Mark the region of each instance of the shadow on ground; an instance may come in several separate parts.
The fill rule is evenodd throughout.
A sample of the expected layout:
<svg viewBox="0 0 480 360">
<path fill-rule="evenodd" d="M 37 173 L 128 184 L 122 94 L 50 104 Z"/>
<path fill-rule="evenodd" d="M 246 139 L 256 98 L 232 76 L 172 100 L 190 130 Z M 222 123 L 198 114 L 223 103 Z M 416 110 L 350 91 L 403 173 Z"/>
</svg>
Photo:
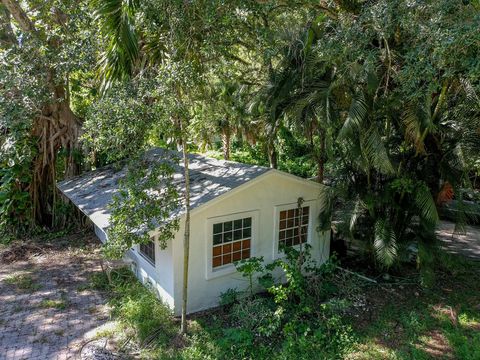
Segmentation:
<svg viewBox="0 0 480 360">
<path fill-rule="evenodd" d="M 91 233 L 86 235 L 82 233 L 66 237 L 59 243 L 47 246 L 48 250 L 21 260 L 8 263 L 0 263 L 0 358 L 8 360 L 12 359 L 74 359 L 84 342 L 95 336 L 96 330 L 108 325 L 108 311 L 105 298 L 100 292 L 88 289 L 88 281 L 91 275 L 101 271 L 98 241 Z"/>
</svg>

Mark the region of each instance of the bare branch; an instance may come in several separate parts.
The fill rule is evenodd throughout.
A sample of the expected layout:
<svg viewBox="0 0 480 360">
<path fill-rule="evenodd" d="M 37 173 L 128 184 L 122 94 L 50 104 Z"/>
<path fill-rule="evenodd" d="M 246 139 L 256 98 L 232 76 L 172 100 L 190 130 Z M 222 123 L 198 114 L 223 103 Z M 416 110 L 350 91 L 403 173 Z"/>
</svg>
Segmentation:
<svg viewBox="0 0 480 360">
<path fill-rule="evenodd" d="M 0 44 L 8 45 L 12 45 L 16 42 L 16 38 L 14 34 L 13 30 L 11 26 L 11 19 L 10 14 L 6 7 L 0 5 Z"/>
<path fill-rule="evenodd" d="M 36 35 L 37 31 L 34 24 L 28 17 L 26 13 L 22 8 L 19 3 L 13 0 L 1 0 L 2 3 L 7 9 L 16 21 L 22 31 L 31 33 Z"/>
</svg>

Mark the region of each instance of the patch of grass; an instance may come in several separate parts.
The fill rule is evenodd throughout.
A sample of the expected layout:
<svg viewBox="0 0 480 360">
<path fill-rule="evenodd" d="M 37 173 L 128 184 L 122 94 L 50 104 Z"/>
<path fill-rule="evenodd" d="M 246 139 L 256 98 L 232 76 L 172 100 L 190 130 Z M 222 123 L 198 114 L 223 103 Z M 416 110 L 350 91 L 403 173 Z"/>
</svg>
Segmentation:
<svg viewBox="0 0 480 360">
<path fill-rule="evenodd" d="M 120 329 L 117 327 L 113 328 L 104 329 L 100 330 L 95 333 L 95 339 L 108 338 L 110 338 L 114 336 Z"/>
<path fill-rule="evenodd" d="M 414 285 L 398 287 L 392 286 L 388 292 L 378 287 L 373 287 L 366 293 L 371 304 L 370 319 L 366 320 L 351 319 L 351 323 L 357 331 L 360 341 L 355 351 L 351 353 L 349 359 L 430 359 L 445 356 L 457 359 L 480 359 L 480 309 L 478 305 L 480 290 L 480 269 L 479 264 L 457 256 L 443 254 L 436 275 L 436 286 L 426 290 Z"/>
<path fill-rule="evenodd" d="M 15 274 L 6 278 L 5 281 L 7 284 L 16 286 L 19 289 L 25 291 L 33 292 L 39 290 L 41 287 L 41 285 L 35 282 L 33 278 L 30 274 Z"/>
<path fill-rule="evenodd" d="M 25 308 L 19 305 L 15 305 L 12 310 L 13 314 L 14 313 L 22 312 Z"/>
<path fill-rule="evenodd" d="M 154 342 L 159 346 L 167 346 L 178 330 L 173 317 L 171 310 L 159 301 L 154 294 L 137 281 L 129 269 L 120 269 L 112 273 L 112 284 L 109 284 L 106 275 L 102 273 L 97 274 L 91 278 L 93 288 L 104 290 L 109 288 L 111 295 L 109 303 L 112 307 L 112 315 L 122 323 L 127 326 L 135 330 L 137 339 L 141 343 L 150 342 Z"/>
<path fill-rule="evenodd" d="M 4 246 L 6 246 L 5 247 L 9 245 L 16 239 L 14 235 L 8 232 L 0 231 L 0 248 Z"/>
<path fill-rule="evenodd" d="M 76 291 L 79 292 L 83 292 L 92 288 L 91 284 L 88 283 L 84 283 L 77 286 Z"/>
<path fill-rule="evenodd" d="M 40 302 L 39 307 L 42 308 L 54 308 L 58 310 L 63 310 L 67 308 L 68 307 L 68 303 L 69 302 L 64 299 L 56 299 L 58 300 L 52 299 L 45 299 Z"/>
</svg>

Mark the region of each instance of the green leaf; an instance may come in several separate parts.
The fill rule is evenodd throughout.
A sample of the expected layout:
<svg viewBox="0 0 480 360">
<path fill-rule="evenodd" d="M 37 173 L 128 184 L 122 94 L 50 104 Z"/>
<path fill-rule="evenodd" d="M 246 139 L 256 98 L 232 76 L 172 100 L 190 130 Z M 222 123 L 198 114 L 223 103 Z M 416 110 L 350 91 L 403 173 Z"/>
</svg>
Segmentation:
<svg viewBox="0 0 480 360">
<path fill-rule="evenodd" d="M 390 267 L 394 262 L 397 256 L 397 238 L 395 233 L 391 227 L 389 223 L 382 219 L 379 219 L 375 224 L 374 231 L 375 235 L 374 242 L 375 253 L 379 261 L 385 266 Z"/>
</svg>

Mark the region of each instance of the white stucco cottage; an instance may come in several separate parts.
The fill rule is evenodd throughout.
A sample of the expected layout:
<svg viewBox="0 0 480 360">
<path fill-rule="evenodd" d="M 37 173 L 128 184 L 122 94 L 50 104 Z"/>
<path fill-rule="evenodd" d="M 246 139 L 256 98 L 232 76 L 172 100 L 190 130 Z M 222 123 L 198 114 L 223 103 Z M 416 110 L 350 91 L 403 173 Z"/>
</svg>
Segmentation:
<svg viewBox="0 0 480 360">
<path fill-rule="evenodd" d="M 190 154 L 191 195 L 191 230 L 188 296 L 188 312 L 191 313 L 213 307 L 218 304 L 220 294 L 231 288 L 243 289 L 247 287 L 247 282 L 235 269 L 233 262 L 255 256 L 263 256 L 266 262 L 270 262 L 282 255 L 278 245 L 298 246 L 300 239 L 312 245 L 312 256 L 320 264 L 328 258 L 330 241 L 329 234 L 317 231 L 318 216 L 321 206 L 318 199 L 322 185 L 284 172 L 268 168 L 212 159 L 201 155 Z M 166 249 L 160 249 L 153 232 L 151 243 L 134 247 L 126 254 L 138 278 L 144 283 L 149 283 L 161 299 L 172 308 L 175 314 L 180 314 L 183 270 L 183 246 L 184 218 L 183 209 L 178 209 L 181 226 L 174 239 L 168 242 Z M 106 242 L 109 223 L 109 204 L 118 189 L 118 180 L 125 175 L 125 169 L 116 170 L 112 165 L 57 184 L 60 191 L 93 221 L 96 234 L 102 242 Z M 152 149 L 145 155 L 151 160 L 160 160 L 166 156 L 166 150 Z M 183 166 L 179 165 L 175 178 L 181 192 L 183 187 Z M 298 197 L 304 200 L 302 211 L 298 211 Z M 298 237 L 298 222 L 301 222 L 303 237 Z"/>
</svg>

